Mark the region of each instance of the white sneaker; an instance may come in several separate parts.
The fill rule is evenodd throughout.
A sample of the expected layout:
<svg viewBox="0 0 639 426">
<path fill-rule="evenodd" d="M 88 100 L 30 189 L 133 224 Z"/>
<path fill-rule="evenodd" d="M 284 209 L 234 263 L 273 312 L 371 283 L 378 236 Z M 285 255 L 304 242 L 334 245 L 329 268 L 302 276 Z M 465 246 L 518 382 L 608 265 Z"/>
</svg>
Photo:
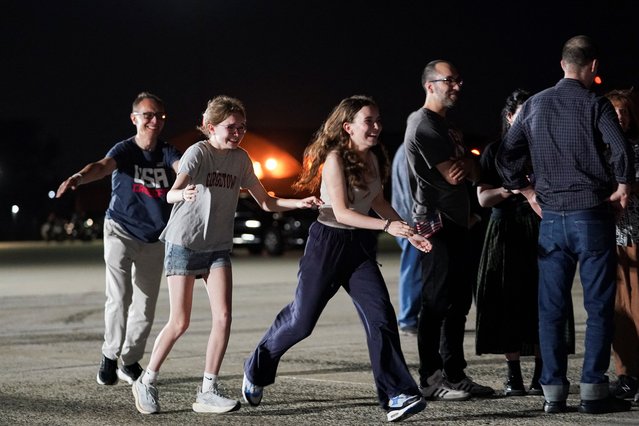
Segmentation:
<svg viewBox="0 0 639 426">
<path fill-rule="evenodd" d="M 151 414 L 158 413 L 160 410 L 157 388 L 153 384 L 146 385 L 142 383 L 141 377 L 133 383 L 132 390 L 135 400 L 136 407 L 139 412 L 143 414 Z"/>
<path fill-rule="evenodd" d="M 390 422 L 395 422 L 403 420 L 421 411 L 426 407 L 426 403 L 422 397 L 417 395 L 410 395 L 400 394 L 390 399 L 388 405 L 387 420 Z"/>
<path fill-rule="evenodd" d="M 213 388 L 207 392 L 202 392 L 200 387 L 198 385 L 196 401 L 193 405 L 193 411 L 200 413 L 224 413 L 234 411 L 239 409 L 241 405 L 239 401 L 224 397 L 219 390 L 216 383 Z"/>
</svg>

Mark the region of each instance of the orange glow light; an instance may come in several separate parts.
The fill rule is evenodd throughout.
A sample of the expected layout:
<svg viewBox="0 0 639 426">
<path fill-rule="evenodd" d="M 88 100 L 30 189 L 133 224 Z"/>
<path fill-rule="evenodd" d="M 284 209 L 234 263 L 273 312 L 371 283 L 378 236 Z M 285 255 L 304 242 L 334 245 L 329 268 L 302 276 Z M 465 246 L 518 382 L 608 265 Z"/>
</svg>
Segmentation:
<svg viewBox="0 0 639 426">
<path fill-rule="evenodd" d="M 594 83 L 598 85 L 602 84 L 602 82 L 603 82 L 601 77 L 599 76 L 595 76 L 594 81 Z"/>
<path fill-rule="evenodd" d="M 481 154 L 480 150 L 477 148 L 472 148 L 474 149 L 470 149 L 472 150 L 470 151 L 473 155 L 478 156 Z"/>
<path fill-rule="evenodd" d="M 272 171 L 276 169 L 278 164 L 277 160 L 273 158 L 268 158 L 265 163 L 265 168 L 270 171 Z"/>
</svg>

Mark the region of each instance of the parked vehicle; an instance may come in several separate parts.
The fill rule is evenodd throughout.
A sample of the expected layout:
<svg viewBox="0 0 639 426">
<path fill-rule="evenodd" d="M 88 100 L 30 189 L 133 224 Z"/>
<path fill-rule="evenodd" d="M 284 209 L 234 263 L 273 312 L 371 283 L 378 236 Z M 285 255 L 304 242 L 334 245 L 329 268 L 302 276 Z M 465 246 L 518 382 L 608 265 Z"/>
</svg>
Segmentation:
<svg viewBox="0 0 639 426">
<path fill-rule="evenodd" d="M 287 249 L 304 248 L 308 234 L 308 229 L 317 216 L 317 210 L 295 210 L 284 212 L 266 212 L 260 208 L 251 196 L 247 194 L 241 194 L 235 216 L 235 222 L 233 242 L 235 247 L 245 247 L 253 254 L 259 254 L 264 251 L 272 256 L 282 255 Z"/>
<path fill-rule="evenodd" d="M 75 241 L 90 241 L 102 238 L 102 218 L 96 219 L 82 215 L 74 214 L 71 219 L 64 219 L 57 216 L 53 213 L 50 213 L 46 220 L 41 226 L 41 237 L 46 241 L 56 241 L 60 242 L 68 240 Z"/>
</svg>

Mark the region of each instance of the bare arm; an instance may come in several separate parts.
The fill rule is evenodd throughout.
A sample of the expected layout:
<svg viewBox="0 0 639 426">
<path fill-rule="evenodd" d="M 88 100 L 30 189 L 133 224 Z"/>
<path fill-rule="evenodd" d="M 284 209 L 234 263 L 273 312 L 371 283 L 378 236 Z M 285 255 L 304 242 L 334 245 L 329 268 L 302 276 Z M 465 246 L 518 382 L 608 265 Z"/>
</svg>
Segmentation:
<svg viewBox="0 0 639 426">
<path fill-rule="evenodd" d="M 56 198 L 60 198 L 63 194 L 69 190 L 76 190 L 79 185 L 99 180 L 112 173 L 116 169 L 117 165 L 116 161 L 112 158 L 106 157 L 96 162 L 90 163 L 83 167 L 80 171 L 63 181 L 59 187 L 56 194 Z"/>
<path fill-rule="evenodd" d="M 310 208 L 314 206 L 319 206 L 324 203 L 317 197 L 312 196 L 301 199 L 282 198 L 274 197 L 267 193 L 267 192 L 259 180 L 258 182 L 251 187 L 247 188 L 249 192 L 263 210 L 273 212 L 283 211 L 295 209 L 301 209 Z"/>
<path fill-rule="evenodd" d="M 427 252 L 432 249 L 432 245 L 429 240 L 420 235 L 402 219 L 389 202 L 384 197 L 381 191 L 373 201 L 371 206 L 377 215 L 388 220 L 388 226 L 386 232 L 396 237 L 403 237 L 408 239 L 413 246 L 422 251 Z M 409 230 L 405 230 L 408 225 Z"/>
<path fill-rule="evenodd" d="M 179 166 L 179 160 L 175 160 L 171 166 L 175 173 L 178 174 Z"/>
<path fill-rule="evenodd" d="M 502 187 L 496 188 L 490 185 L 486 184 L 481 184 L 477 186 L 477 195 L 480 206 L 486 208 L 492 207 L 498 204 L 502 201 L 512 196 L 512 192 Z"/>
<path fill-rule="evenodd" d="M 471 158 L 465 157 L 460 158 L 452 158 L 449 160 L 439 163 L 435 166 L 440 173 L 449 184 L 454 185 L 460 185 L 466 178 L 474 182 L 479 179 L 479 171 L 480 169 L 476 161 Z"/>
<path fill-rule="evenodd" d="M 172 187 L 167 194 L 167 202 L 171 204 L 177 203 L 181 201 L 189 201 L 191 202 L 195 200 L 197 193 L 195 185 L 190 184 L 190 176 L 185 173 L 178 173 L 175 181 Z"/>
</svg>

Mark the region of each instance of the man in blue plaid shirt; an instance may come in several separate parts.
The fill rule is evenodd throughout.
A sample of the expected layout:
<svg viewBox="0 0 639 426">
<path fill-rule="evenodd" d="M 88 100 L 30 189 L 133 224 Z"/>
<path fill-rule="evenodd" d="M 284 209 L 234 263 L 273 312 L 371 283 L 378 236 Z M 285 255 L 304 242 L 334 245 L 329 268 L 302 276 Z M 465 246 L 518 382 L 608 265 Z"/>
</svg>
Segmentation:
<svg viewBox="0 0 639 426">
<path fill-rule="evenodd" d="M 607 375 L 613 331 L 613 314 L 616 285 L 615 210 L 625 208 L 633 174 L 632 160 L 613 107 L 607 99 L 597 96 L 589 90 L 595 78 L 599 63 L 599 54 L 593 41 L 588 36 L 576 36 L 567 41 L 563 47 L 561 65 L 565 76 L 556 85 L 533 96 L 523 105 L 520 113 L 507 134 L 498 154 L 497 163 L 506 189 L 523 193 L 542 218 L 539 234 L 539 330 L 543 369 L 540 381 L 545 395 L 544 410 L 549 413 L 565 412 L 569 387 L 567 376 L 567 350 L 562 344 L 572 285 L 578 263 L 588 319 L 580 389 L 581 402 L 577 411 L 590 414 L 630 410 L 630 403 L 610 396 Z"/>
</svg>

